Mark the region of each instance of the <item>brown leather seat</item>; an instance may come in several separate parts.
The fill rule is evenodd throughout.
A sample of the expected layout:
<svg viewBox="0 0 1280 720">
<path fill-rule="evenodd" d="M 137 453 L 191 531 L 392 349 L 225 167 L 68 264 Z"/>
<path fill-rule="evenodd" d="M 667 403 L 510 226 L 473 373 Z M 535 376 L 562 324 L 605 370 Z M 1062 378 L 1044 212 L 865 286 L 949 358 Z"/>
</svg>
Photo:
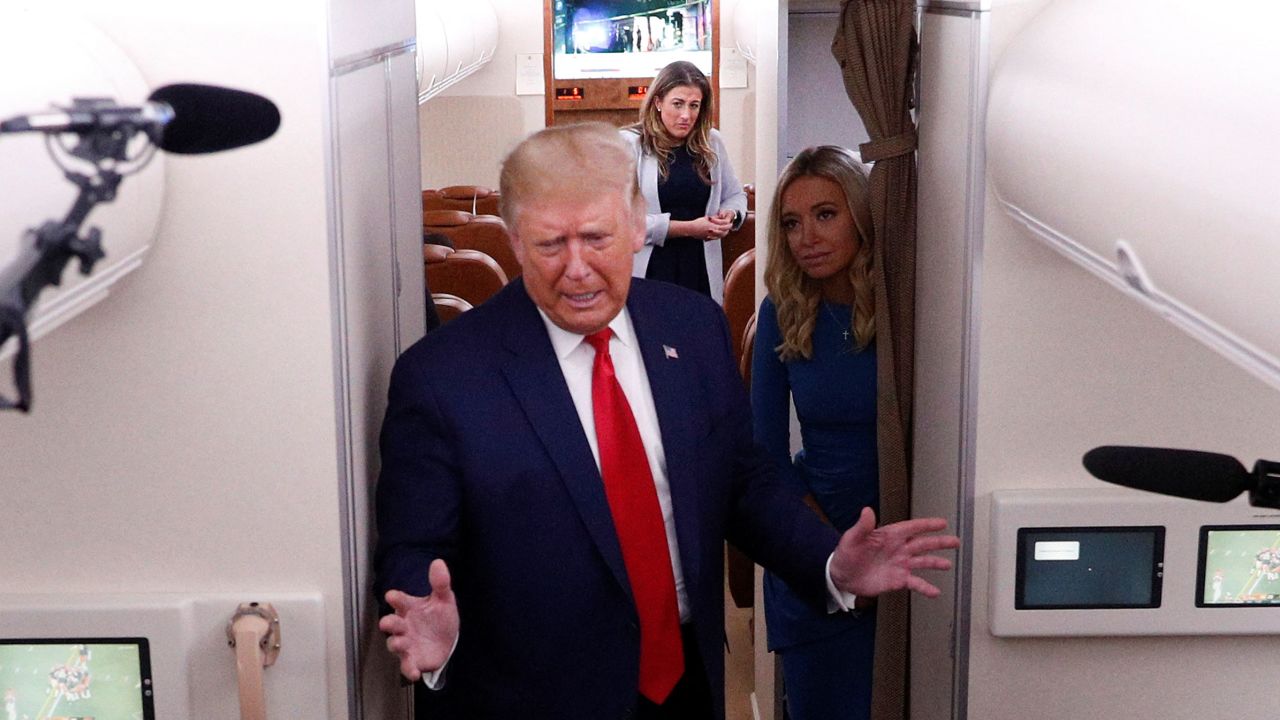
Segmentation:
<svg viewBox="0 0 1280 720">
<path fill-rule="evenodd" d="M 432 293 L 432 299 L 436 308 L 441 324 L 446 323 L 468 310 L 472 309 L 472 305 L 464 299 L 448 293 Z"/>
<path fill-rule="evenodd" d="M 750 388 L 754 342 L 756 334 L 757 313 L 752 313 L 748 321 L 744 331 L 740 348 L 740 363 L 739 368 L 746 384 Z"/>
<path fill-rule="evenodd" d="M 738 229 L 727 234 L 721 243 L 722 259 L 726 277 L 731 266 L 746 250 L 755 246 L 755 212 L 748 212 L 742 226 Z"/>
<path fill-rule="evenodd" d="M 749 211 L 755 211 L 755 196 L 756 194 L 754 184 L 744 184 L 744 190 L 747 196 L 747 206 Z"/>
<path fill-rule="evenodd" d="M 724 308 L 728 321 L 731 339 L 737 360 L 741 362 L 742 342 L 748 320 L 755 314 L 755 251 L 752 247 L 742 254 L 731 266 L 726 276 L 724 288 Z"/>
<path fill-rule="evenodd" d="M 731 544 L 726 544 L 726 568 L 728 589 L 735 606 L 739 608 L 750 608 L 754 606 L 754 564 L 746 555 Z M 735 349 L 739 354 L 739 368 L 748 387 L 750 386 L 751 370 L 757 315 L 753 312 L 747 321 L 740 345 Z"/>
<path fill-rule="evenodd" d="M 441 233 L 449 238 L 457 249 L 471 249 L 483 252 L 498 262 L 508 280 L 518 276 L 521 270 L 515 254 L 511 246 L 511 239 L 505 224 L 499 217 L 479 215 L 458 211 L 423 211 L 423 233 Z"/>
<path fill-rule="evenodd" d="M 425 272 L 427 285 L 433 293 L 445 293 L 455 295 L 476 307 L 496 293 L 508 282 L 500 266 L 489 256 L 479 251 L 464 249 L 453 250 L 435 245 L 424 245 Z"/>
<path fill-rule="evenodd" d="M 480 215 L 499 215 L 499 193 L 485 186 L 471 185 L 456 185 L 435 189 L 422 190 L 423 210 L 458 210 Z"/>
<path fill-rule="evenodd" d="M 428 228 L 438 232 L 443 228 L 455 227 L 467 224 L 473 216 L 470 212 L 455 210 L 429 210 L 423 209 L 422 217 L 424 232 L 428 231 Z"/>
</svg>

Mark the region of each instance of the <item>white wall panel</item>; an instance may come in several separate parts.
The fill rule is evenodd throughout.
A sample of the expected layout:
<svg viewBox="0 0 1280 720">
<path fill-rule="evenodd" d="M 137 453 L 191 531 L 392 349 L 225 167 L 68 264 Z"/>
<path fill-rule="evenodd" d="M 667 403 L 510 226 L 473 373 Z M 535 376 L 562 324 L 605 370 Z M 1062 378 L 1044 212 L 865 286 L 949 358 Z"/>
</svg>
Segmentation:
<svg viewBox="0 0 1280 720">
<path fill-rule="evenodd" d="M 840 67 L 830 49 L 839 24 L 839 14 L 837 9 L 795 12 L 793 7 L 788 24 L 789 42 L 788 74 L 787 78 L 788 108 L 785 152 L 788 160 L 806 147 L 824 144 L 840 145 L 857 151 L 858 145 L 867 141 L 868 136 L 861 120 L 845 90 Z"/>
<path fill-rule="evenodd" d="M 350 581 L 352 610 L 360 619 L 361 681 L 366 716 L 386 717 L 388 712 L 401 712 L 396 670 L 376 628 L 377 606 L 371 593 L 373 491 L 378 473 L 377 438 L 386 403 L 387 384 L 395 357 L 422 334 L 424 301 L 421 267 L 420 194 L 417 187 L 415 100 L 412 55 L 405 54 L 335 77 L 338 138 L 337 177 L 340 184 L 340 304 L 338 326 L 345 381 L 342 406 L 349 435 L 346 471 L 351 479 L 348 506 L 356 564 Z"/>
<path fill-rule="evenodd" d="M 357 162 L 347 177 L 333 141 L 341 123 L 331 113 L 330 74 L 338 46 L 369 55 L 384 38 L 412 38 L 412 3 L 349 4 L 350 14 L 368 13 L 366 21 L 339 24 L 344 9 L 302 2 L 262 3 L 240 0 L 199 7 L 145 0 L 97 4 L 72 0 L 65 11 L 82 13 L 125 49 L 151 87 L 179 80 L 227 85 L 261 93 L 279 105 L 283 122 L 276 136 L 261 144 L 215 155 L 168 158 L 156 251 L 108 299 L 42 342 L 34 358 L 35 409 L 32 415 L 0 414 L 0 476 L 5 488 L 6 521 L 0 522 L 0 577 L 22 578 L 23 590 L 65 597 L 128 591 L 193 596 L 214 593 L 300 593 L 320 597 L 314 624 L 292 626 L 323 653 L 305 663 L 306 695 L 278 700 L 308 717 L 348 718 L 352 705 L 348 660 L 371 650 L 356 650 L 348 624 L 349 581 L 366 582 L 367 518 L 343 514 L 349 485 L 367 502 L 373 443 L 397 336 L 403 346 L 421 333 L 421 259 L 412 255 L 418 241 L 417 163 L 410 56 L 381 58 L 371 70 L 381 84 L 347 109 L 377 123 L 354 123 L 346 147 L 381 155 L 379 172 Z M 347 287 L 376 288 L 350 308 L 360 326 L 349 347 L 336 345 L 339 274 Z M 196 694 L 190 717 L 217 717 L 227 699 Z M 356 382 L 349 418 L 338 399 L 347 368 Z M 395 261 L 408 261 L 410 273 L 398 298 L 393 283 Z M 339 237 L 372 255 L 334 256 Z M 381 246 L 362 246 L 359 239 L 377 236 Z M 395 692 L 393 674 L 378 678 Z M 389 244 L 395 228 L 404 244 Z M 348 556 L 348 541 L 362 544 Z"/>
<path fill-rule="evenodd" d="M 201 718 L 205 720 L 240 720 L 234 649 L 228 646 L 226 627 L 241 603 L 254 602 L 270 603 L 280 617 L 280 651 L 275 663 L 263 671 L 262 680 L 267 718 L 331 717 L 325 682 L 314 670 L 326 661 L 323 602 L 319 593 L 245 592 L 241 594 L 193 593 L 0 594 L 0 636 L 10 638 L 66 637 L 84 639 L 120 636 L 148 638 L 156 718 Z M 67 702 L 56 707 L 65 715 L 77 715 L 77 702 Z M 31 698 L 18 698 L 17 710 L 26 718 Z M 20 669 L 9 665 L 6 674 Z"/>
<path fill-rule="evenodd" d="M 1003 213 L 989 188 L 981 211 L 982 249 L 978 364 L 974 523 L 965 540 L 973 551 L 967 696 L 951 710 L 921 694 L 921 673 L 936 671 L 936 666 L 916 667 L 912 717 L 1073 720 L 1084 717 L 1223 717 L 1243 711 L 1251 692 L 1280 670 L 1267 640 L 1248 636 L 1044 638 L 995 638 L 988 628 L 990 530 L 987 500 L 992 491 L 1042 488 L 1079 497 L 1107 489 L 1082 469 L 1080 455 L 1094 446 L 1112 443 L 1192 447 L 1234 454 L 1248 464 L 1258 457 L 1277 457 L 1273 419 L 1280 411 L 1280 394 L 1027 235 Z M 931 436 L 927 418 L 952 415 L 962 385 L 936 372 L 956 348 L 944 341 L 955 332 L 933 313 L 953 306 L 954 278 L 936 276 L 937 262 L 958 254 L 962 157 L 983 147 L 981 140 L 965 141 L 961 118 L 986 103 L 966 90 L 950 64 L 959 62 L 958 36 L 941 37 L 933 30 L 956 22 L 968 10 L 991 10 L 991 67 L 999 67 L 1002 53 L 1041 12 L 1081 7 L 1079 3 L 1009 0 L 979 7 L 974 3 L 940 2 L 925 17 L 921 138 L 921 233 L 918 377 L 917 468 L 946 465 L 953 437 L 945 423 Z M 1158 83 L 1155 78 L 1168 69 L 1169 54 L 1153 49 L 1171 38 L 1157 28 L 1202 12 L 1216 16 L 1202 30 L 1273 11 L 1255 2 L 1252 10 L 1136 2 L 1102 3 L 1067 36 L 1044 39 L 1069 54 L 1091 47 L 1087 54 L 1059 57 L 1054 68 L 1071 73 L 1110 68 L 1112 84 L 1134 82 L 1145 89 L 1118 97 L 1110 110 L 1118 117 L 1160 94 L 1165 100 L 1146 109 L 1172 107 L 1187 83 Z M 1108 206 L 1129 202 L 1135 219 L 1228 211 L 1230 204 L 1214 193 L 1221 183 L 1199 184 L 1196 199 L 1173 203 L 1174 194 L 1151 190 L 1199 178 L 1195 157 L 1150 168 L 1145 177 L 1096 196 L 1108 172 L 1106 158 L 1084 150 L 1067 162 L 1053 142 L 1028 143 L 1021 152 L 1044 152 L 1034 158 L 1009 155 L 1032 168 L 1010 186 L 1057 177 L 1068 187 L 1085 188 Z M 1044 94 L 1062 89 L 1046 79 L 1013 98 L 1003 119 L 1038 117 L 1054 123 L 1079 111 L 1077 92 L 1048 103 Z M 1099 12 L 1139 13 L 1114 48 L 1141 61 L 1105 63 L 1106 50 L 1087 43 L 1082 34 L 1115 31 Z M 1093 203 L 1050 189 L 1038 195 L 1044 206 L 1071 223 L 1097 221 Z M 1155 136 L 1188 118 L 1155 113 L 1129 129 Z M 946 493 L 918 477 L 916 509 L 946 501 Z M 1230 139 L 1240 130 L 1226 118 L 1196 117 L 1219 129 L 1198 135 Z M 1090 146 L 1097 134 L 1066 128 L 1064 138 Z M 1199 503 L 1178 505 L 1179 516 L 1193 522 Z M 1214 54 L 1204 50 L 1177 56 L 1193 64 Z M 1174 272 L 1188 279 L 1204 270 L 1199 264 Z M 992 125 L 991 137 L 1003 143 L 1005 128 Z M 1164 602 L 1190 604 L 1193 598 L 1169 596 Z M 1250 44 L 1241 39 L 1229 44 L 1231 54 Z M 1229 62 L 1208 67 L 1209 73 L 1234 67 Z M 1218 158 L 1204 166 L 1212 176 Z"/>
<path fill-rule="evenodd" d="M 329 0 L 331 57 L 337 60 L 361 55 L 372 49 L 399 45 L 413 38 L 415 11 L 413 3 L 400 0 Z"/>
<path fill-rule="evenodd" d="M 926 10 L 921 18 L 921 93 L 919 113 L 919 191 L 917 253 L 913 515 L 945 517 L 955 533 L 968 538 L 973 519 L 973 458 L 977 392 L 976 376 L 979 341 L 977 316 L 981 285 L 982 211 L 984 194 L 983 113 L 987 61 L 988 13 Z M 955 571 L 929 578 L 944 591 L 941 599 L 912 601 L 911 677 L 930 677 L 932 682 L 913 682 L 909 691 L 913 717 L 950 718 L 953 706 L 963 707 L 967 684 L 967 614 L 972 546 L 968 544 L 956 554 Z"/>
</svg>

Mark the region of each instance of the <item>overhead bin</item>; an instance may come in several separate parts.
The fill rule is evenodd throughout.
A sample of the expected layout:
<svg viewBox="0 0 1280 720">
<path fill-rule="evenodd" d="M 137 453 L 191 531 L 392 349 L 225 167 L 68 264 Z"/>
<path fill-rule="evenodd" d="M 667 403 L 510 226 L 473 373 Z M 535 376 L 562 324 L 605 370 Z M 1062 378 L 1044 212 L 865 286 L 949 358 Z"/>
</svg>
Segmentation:
<svg viewBox="0 0 1280 720">
<path fill-rule="evenodd" d="M 497 14 L 490 0 L 473 0 L 440 2 L 436 0 L 417 0 L 417 67 L 419 82 L 419 103 L 423 103 L 473 73 L 493 59 L 498 43 L 499 30 Z"/>
<path fill-rule="evenodd" d="M 1225 4 L 1134 0 L 1077 0 L 1052 3 L 1012 39 L 992 77 L 987 119 L 987 167 L 998 207 L 1023 226 L 1029 237 L 1042 241 L 1266 382 L 1280 390 L 1280 128 L 1280 46 L 1273 41 L 1279 14 L 1269 0 L 1237 0 Z"/>
</svg>

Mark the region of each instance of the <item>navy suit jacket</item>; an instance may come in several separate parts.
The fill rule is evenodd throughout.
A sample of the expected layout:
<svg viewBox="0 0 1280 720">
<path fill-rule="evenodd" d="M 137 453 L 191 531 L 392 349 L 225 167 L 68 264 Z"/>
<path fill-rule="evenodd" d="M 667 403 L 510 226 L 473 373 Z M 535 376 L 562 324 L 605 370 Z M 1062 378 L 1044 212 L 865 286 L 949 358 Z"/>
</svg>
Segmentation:
<svg viewBox="0 0 1280 720">
<path fill-rule="evenodd" d="M 428 594 L 427 568 L 434 558 L 444 558 L 450 567 L 461 620 L 460 642 L 448 666 L 445 687 L 427 697 L 430 718 L 622 719 L 635 713 L 640 648 L 637 616 L 602 481 L 542 319 L 519 279 L 488 302 L 435 331 L 402 354 L 393 371 L 381 441 L 382 469 L 377 490 L 376 593 L 395 587 L 415 595 Z M 723 540 L 728 539 L 819 604 L 826 596 L 824 565 L 839 538 L 777 480 L 772 464 L 754 443 L 745 388 L 736 370 L 723 311 L 708 299 L 673 285 L 634 279 L 627 302 L 654 399 L 664 447 L 691 618 L 716 705 L 715 717 L 723 717 Z"/>
</svg>

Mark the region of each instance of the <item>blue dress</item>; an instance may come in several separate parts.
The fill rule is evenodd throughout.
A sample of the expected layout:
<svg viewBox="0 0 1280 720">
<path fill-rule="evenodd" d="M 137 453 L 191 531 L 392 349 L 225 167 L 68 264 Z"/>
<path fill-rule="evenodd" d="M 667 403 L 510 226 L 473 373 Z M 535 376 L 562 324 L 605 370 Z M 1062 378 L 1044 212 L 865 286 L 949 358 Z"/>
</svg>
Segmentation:
<svg viewBox="0 0 1280 720">
<path fill-rule="evenodd" d="M 704 217 L 712 188 L 698 174 L 693 157 L 684 143 L 673 149 L 667 178 L 658 180 L 659 207 L 669 214 L 672 221 L 689 221 Z M 706 295 L 711 295 L 703 240 L 690 237 L 668 236 L 662 245 L 653 248 L 646 270 L 645 278 L 670 282 Z"/>
<path fill-rule="evenodd" d="M 876 422 L 876 356 L 874 345 L 855 352 L 850 330 L 851 306 L 821 302 L 815 324 L 812 359 L 781 362 L 775 349 L 782 342 L 775 305 L 767 297 L 759 309 L 753 354 L 751 394 L 755 437 L 776 462 L 784 479 L 801 495 L 810 493 L 837 529 L 843 532 L 855 523 L 864 505 L 878 510 L 878 470 Z M 828 613 L 801 600 L 779 578 L 766 573 L 764 590 L 769 649 L 780 653 L 782 660 L 789 715 L 794 720 L 869 717 L 875 612 Z M 802 450 L 791 458 L 789 400 L 794 402 L 802 436 Z"/>
</svg>

